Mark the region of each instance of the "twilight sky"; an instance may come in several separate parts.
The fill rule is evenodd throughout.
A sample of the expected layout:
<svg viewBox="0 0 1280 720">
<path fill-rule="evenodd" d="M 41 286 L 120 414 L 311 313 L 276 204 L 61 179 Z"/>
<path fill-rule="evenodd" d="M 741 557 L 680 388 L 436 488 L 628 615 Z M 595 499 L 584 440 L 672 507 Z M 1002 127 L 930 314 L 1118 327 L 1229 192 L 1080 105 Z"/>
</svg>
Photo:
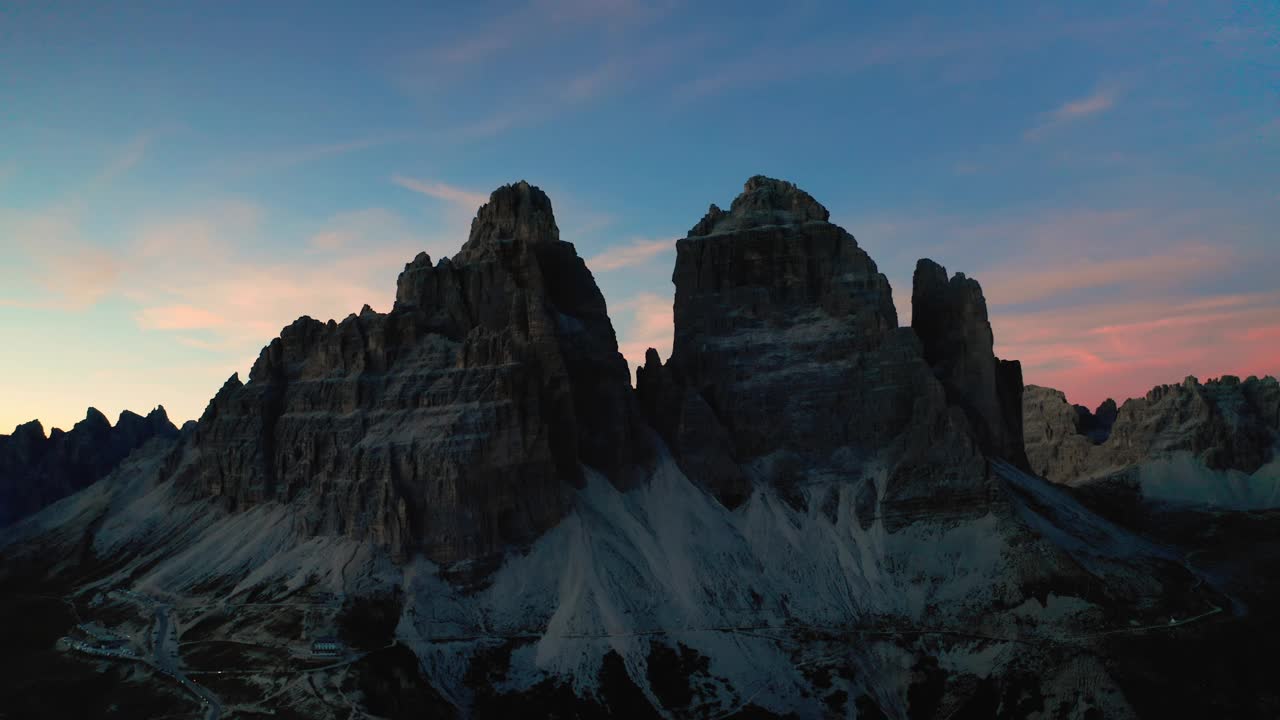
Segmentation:
<svg viewBox="0 0 1280 720">
<path fill-rule="evenodd" d="M 1026 381 L 1058 387 L 1088 406 L 1185 377 L 1280 372 L 1280 3 L 1190 2 L 955 3 L 693 2 L 621 0 L 534 0 L 528 3 L 6 3 L 0 9 L 0 434 L 31 418 L 68 429 L 91 404 L 109 415 L 165 404 L 175 422 L 196 417 L 231 372 L 245 373 L 262 346 L 298 315 L 340 319 L 365 304 L 389 311 L 399 270 L 419 250 L 450 256 L 464 241 L 471 216 L 494 186 L 524 178 L 550 193 L 564 239 L 576 243 L 606 295 L 624 354 L 634 365 L 649 345 L 670 351 L 673 246 L 714 202 L 726 207 L 752 173 L 791 179 L 824 203 L 890 277 L 902 322 L 909 322 L 910 276 L 917 258 L 926 256 L 980 280 L 990 305 L 999 356 L 1022 359 Z"/>
</svg>

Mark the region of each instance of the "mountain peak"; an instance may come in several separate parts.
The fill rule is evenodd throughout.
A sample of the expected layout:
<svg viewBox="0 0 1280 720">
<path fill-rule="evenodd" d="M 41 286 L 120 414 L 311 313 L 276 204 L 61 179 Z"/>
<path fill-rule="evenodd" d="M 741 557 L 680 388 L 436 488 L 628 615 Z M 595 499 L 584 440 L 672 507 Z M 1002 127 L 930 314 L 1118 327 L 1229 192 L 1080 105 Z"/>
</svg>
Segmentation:
<svg viewBox="0 0 1280 720">
<path fill-rule="evenodd" d="M 169 420 L 166 410 L 163 405 L 158 405 L 146 416 L 148 420 L 157 421 L 161 421 L 168 422 Z"/>
<path fill-rule="evenodd" d="M 559 240 L 559 231 L 555 221 L 550 198 L 538 187 L 522 181 L 496 188 L 490 195 L 489 201 L 480 207 L 472 223 L 468 240 L 461 250 L 459 255 L 471 255 L 495 242 L 511 241 L 544 242 Z"/>
<path fill-rule="evenodd" d="M 435 563 L 479 559 L 534 540 L 565 517 L 574 489 L 584 487 L 590 467 L 621 489 L 641 480 L 654 453 L 628 382 L 628 372 L 600 290 L 571 243 L 561 242 L 547 195 L 525 181 L 497 188 L 476 215 L 468 241 L 456 254 L 433 265 L 429 254 L 418 253 L 399 275 L 393 311 L 379 314 L 367 306 L 340 323 L 321 323 L 305 316 L 286 328 L 261 353 L 245 385 L 233 377 L 213 399 L 183 452 L 174 481 L 187 498 L 216 498 L 228 508 L 243 508 L 268 502 L 290 502 L 307 534 L 340 534 L 385 545 L 400 558 L 422 551 Z"/>
<path fill-rule="evenodd" d="M 712 203 L 704 218 L 689 231 L 689 237 L 698 237 L 771 225 L 798 225 L 814 221 L 829 221 L 829 211 L 806 192 L 797 187 L 794 183 L 761 175 L 755 175 L 747 180 L 741 193 L 734 199 L 727 213 Z"/>
<path fill-rule="evenodd" d="M 88 427 L 97 427 L 110 428 L 111 424 L 107 417 L 99 410 L 93 407 L 88 407 L 86 414 L 86 419 L 77 424 L 77 426 L 84 424 Z"/>
<path fill-rule="evenodd" d="M 36 438 L 43 441 L 46 437 L 44 428 L 40 420 L 36 419 L 16 426 L 11 438 L 20 438 L 26 441 Z"/>
</svg>

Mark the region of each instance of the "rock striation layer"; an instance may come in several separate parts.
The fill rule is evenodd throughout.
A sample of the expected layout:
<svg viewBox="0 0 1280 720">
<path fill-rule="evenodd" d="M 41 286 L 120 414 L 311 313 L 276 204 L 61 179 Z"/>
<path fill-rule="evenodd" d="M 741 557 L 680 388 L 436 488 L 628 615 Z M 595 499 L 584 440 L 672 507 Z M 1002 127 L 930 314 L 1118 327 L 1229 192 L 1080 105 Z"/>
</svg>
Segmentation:
<svg viewBox="0 0 1280 720">
<path fill-rule="evenodd" d="M 946 388 L 948 401 L 963 407 L 984 451 L 1026 469 L 1027 463 L 1023 447 L 1022 399 L 1023 383 L 1020 362 L 997 359 L 993 351 L 993 335 L 981 286 L 976 280 L 958 272 L 948 280 L 946 268 L 928 259 L 920 259 L 914 272 L 912 302 L 912 327 L 921 340 L 925 358 Z"/>
<path fill-rule="evenodd" d="M 801 487 L 820 480 L 863 481 L 861 518 L 883 515 L 892 528 L 919 516 L 982 508 L 992 492 L 981 449 L 962 408 L 947 403 L 947 393 L 930 368 L 917 333 L 899 327 L 888 281 L 848 232 L 829 222 L 827 210 L 791 183 L 760 176 L 749 179 L 727 213 L 714 206 L 676 247 L 673 351 L 665 365 L 651 349 L 637 375 L 637 392 L 647 417 L 668 443 L 685 473 L 701 482 L 730 508 L 742 503 L 757 486 L 772 486 L 785 496 L 802 497 Z M 887 470 L 882 488 L 861 473 L 878 464 Z"/>
<path fill-rule="evenodd" d="M 1275 450 L 1280 440 L 1280 385 L 1274 377 L 1240 379 L 1232 375 L 1202 383 L 1190 376 L 1181 384 L 1156 386 L 1142 398 L 1130 399 L 1120 406 L 1111 425 L 1105 424 L 1115 402 L 1104 403 L 1095 414 L 1080 413 L 1059 390 L 1028 385 L 1023 398 L 1026 450 L 1032 470 L 1046 479 L 1061 483 L 1074 484 L 1116 473 L 1144 462 L 1187 452 L 1208 468 L 1252 473 L 1275 457 Z"/>
<path fill-rule="evenodd" d="M 114 428 L 100 410 L 90 407 L 84 420 L 75 424 L 69 432 L 54 427 L 47 438 L 40 421 L 33 421 L 18 426 L 12 435 L 0 437 L 0 527 L 7 525 L 90 485 L 108 474 L 133 451 L 154 438 L 173 440 L 179 433 L 169 420 L 163 407 L 158 407 L 144 417 L 127 410 L 121 413 Z"/>
<path fill-rule="evenodd" d="M 457 255 L 434 262 L 423 252 L 399 276 L 394 309 L 385 315 L 366 308 L 340 322 L 299 318 L 263 350 L 244 384 L 234 375 L 212 400 L 187 446 L 169 462 L 188 497 L 216 496 L 232 509 L 279 501 L 300 508 L 304 533 L 345 535 L 384 543 L 403 556 L 419 549 L 440 564 L 479 558 L 530 542 L 561 519 L 569 504 L 568 489 L 582 484 L 584 464 L 596 469 L 621 488 L 635 482 L 652 455 L 649 438 L 629 387 L 629 375 L 598 287 L 571 244 L 560 240 L 549 198 L 537 187 L 522 182 L 496 189 L 474 219 L 469 238 Z"/>
</svg>

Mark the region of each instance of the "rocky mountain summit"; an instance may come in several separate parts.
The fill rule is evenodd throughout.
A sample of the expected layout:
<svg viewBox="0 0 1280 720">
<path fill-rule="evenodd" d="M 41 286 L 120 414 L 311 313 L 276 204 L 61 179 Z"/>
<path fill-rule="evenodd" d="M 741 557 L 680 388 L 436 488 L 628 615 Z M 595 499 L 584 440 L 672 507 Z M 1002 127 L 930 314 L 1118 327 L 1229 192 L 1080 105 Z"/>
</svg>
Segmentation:
<svg viewBox="0 0 1280 720">
<path fill-rule="evenodd" d="M 1105 402 L 1094 415 L 1068 403 L 1062 391 L 1031 385 L 1026 388 L 1023 398 L 1027 454 L 1034 472 L 1059 483 L 1079 483 L 1110 475 L 1152 460 L 1187 454 L 1210 470 L 1234 470 L 1249 474 L 1257 471 L 1276 457 L 1276 449 L 1280 444 L 1280 385 L 1274 377 L 1240 379 L 1229 375 L 1203 383 L 1191 376 L 1181 384 L 1156 386 L 1143 397 L 1125 401 L 1116 412 L 1114 401 Z"/>
<path fill-rule="evenodd" d="M 915 314 L 933 321 L 916 330 L 899 327 L 887 279 L 849 233 L 828 221 L 828 210 L 790 183 L 759 176 L 750 179 L 727 213 L 714 206 L 676 246 L 673 351 L 665 364 L 651 351 L 637 374 L 637 391 L 650 422 L 659 430 L 687 475 L 702 482 L 728 507 L 740 506 L 758 485 L 768 485 L 792 497 L 814 480 L 838 478 L 859 484 L 860 514 L 865 519 L 884 514 L 892 528 L 920 516 L 983 510 L 992 491 L 982 450 L 1021 464 L 1020 419 L 1001 415 L 1022 388 L 1016 364 L 998 386 L 990 330 L 977 282 L 965 281 L 966 293 L 937 294 L 930 274 L 917 272 Z M 969 419 L 964 396 L 948 400 L 948 386 L 967 387 L 966 362 L 986 380 Z M 874 461 L 889 468 L 883 488 L 857 470 Z M 985 327 L 985 344 L 941 334 L 954 328 L 961 333 L 977 324 Z M 920 267 L 941 268 L 927 260 Z"/>
<path fill-rule="evenodd" d="M 534 540 L 565 516 L 571 488 L 582 486 L 584 465 L 604 473 L 621 488 L 635 482 L 652 453 L 600 290 L 571 244 L 560 241 L 549 198 L 538 188 L 522 182 L 497 189 L 480 209 L 460 253 L 435 263 L 424 252 L 406 265 L 397 282 L 395 309 L 385 315 L 366 308 L 340 322 L 299 318 L 263 350 L 244 384 L 234 375 L 211 401 L 191 442 L 169 461 L 175 481 L 189 499 L 214 497 L 233 511 L 275 501 L 296 506 L 306 535 L 345 535 L 384 543 L 402 557 L 420 551 L 439 562 L 474 559 Z"/>
<path fill-rule="evenodd" d="M 47 437 L 40 422 L 35 420 L 18 426 L 12 435 L 0 435 L 0 528 L 84 488 L 108 474 L 128 455 L 154 438 L 173 440 L 179 432 L 169 420 L 163 407 L 157 407 L 144 417 L 127 410 L 121 413 L 114 427 L 98 409 L 90 407 L 84 420 L 76 423 L 69 432 L 54 427 Z"/>
</svg>

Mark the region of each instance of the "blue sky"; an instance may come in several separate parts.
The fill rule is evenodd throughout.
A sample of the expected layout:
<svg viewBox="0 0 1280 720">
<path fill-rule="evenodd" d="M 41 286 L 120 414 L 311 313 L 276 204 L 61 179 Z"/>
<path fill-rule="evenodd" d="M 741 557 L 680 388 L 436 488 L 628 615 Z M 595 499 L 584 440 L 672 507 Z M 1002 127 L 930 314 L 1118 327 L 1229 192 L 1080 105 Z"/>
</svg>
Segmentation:
<svg viewBox="0 0 1280 720">
<path fill-rule="evenodd" d="M 1086 404 L 1194 375 L 1280 373 L 1280 298 L 1274 281 L 1280 253 L 1280 6 L 1274 3 L 749 3 L 536 0 L 530 3 L 31 3 L 0 8 L 0 331 L 0 432 L 31 418 L 67 428 L 92 404 L 110 414 L 164 404 L 176 420 L 194 418 L 231 371 L 243 372 L 279 328 L 300 314 L 340 318 L 364 304 L 389 310 L 399 269 L 420 249 L 436 257 L 456 252 L 478 203 L 497 185 L 526 178 L 551 194 L 564 239 L 575 242 L 606 294 L 624 352 L 634 364 L 649 345 L 669 350 L 673 247 L 713 201 L 726 206 L 749 175 L 761 173 L 793 180 L 823 202 L 888 274 L 907 322 L 913 262 L 924 255 L 984 282 L 1000 354 L 1023 359 L 1027 381 L 1055 385 Z"/>
</svg>

